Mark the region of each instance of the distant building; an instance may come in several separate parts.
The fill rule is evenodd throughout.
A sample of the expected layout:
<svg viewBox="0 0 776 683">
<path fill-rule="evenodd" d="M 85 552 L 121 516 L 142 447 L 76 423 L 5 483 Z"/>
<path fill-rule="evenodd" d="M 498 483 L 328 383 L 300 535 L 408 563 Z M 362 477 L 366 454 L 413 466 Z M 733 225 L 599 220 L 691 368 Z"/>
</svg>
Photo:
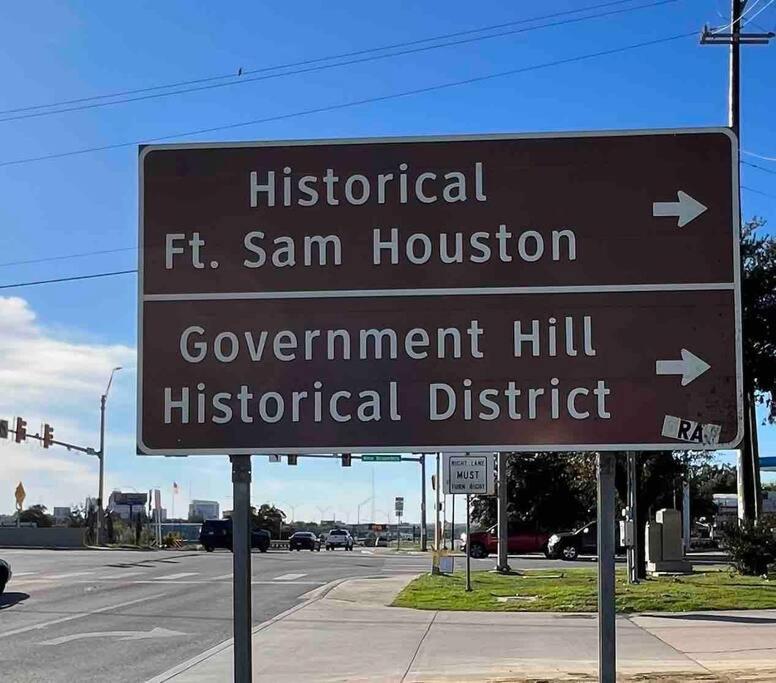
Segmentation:
<svg viewBox="0 0 776 683">
<path fill-rule="evenodd" d="M 159 508 L 159 522 L 163 523 L 167 521 L 167 508 Z M 150 516 L 150 520 L 153 522 L 157 522 L 157 511 L 152 509 Z"/>
<path fill-rule="evenodd" d="M 203 519 L 219 519 L 219 504 L 217 501 L 197 500 L 192 500 L 189 505 L 189 510 L 188 517 L 189 521 L 197 521 Z"/>
<path fill-rule="evenodd" d="M 134 517 L 146 511 L 147 499 L 147 494 L 133 492 L 127 493 L 115 490 L 111 494 L 108 500 L 107 510 L 113 515 L 125 520 L 129 520 L 131 515 Z"/>
<path fill-rule="evenodd" d="M 54 522 L 57 523 L 65 521 L 70 517 L 71 511 L 71 507 L 56 507 L 56 505 L 53 509 L 53 514 Z"/>
</svg>

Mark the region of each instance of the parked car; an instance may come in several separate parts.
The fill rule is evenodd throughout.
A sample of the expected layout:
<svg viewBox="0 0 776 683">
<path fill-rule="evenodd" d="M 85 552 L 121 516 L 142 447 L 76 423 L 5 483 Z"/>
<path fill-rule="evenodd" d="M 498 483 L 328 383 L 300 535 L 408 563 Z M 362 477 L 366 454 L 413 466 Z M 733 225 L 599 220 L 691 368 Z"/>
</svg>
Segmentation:
<svg viewBox="0 0 776 683">
<path fill-rule="evenodd" d="M 509 530 L 507 541 L 508 553 L 521 553 L 544 552 L 549 536 L 547 532 Z M 461 535 L 462 549 L 465 553 L 467 541 L 471 543 L 471 556 L 475 558 L 484 558 L 491 554 L 498 554 L 498 537 L 497 526 L 495 525 L 484 531 L 476 531 L 471 533 L 468 539 L 465 533 Z"/>
<path fill-rule="evenodd" d="M 326 550 L 333 550 L 336 548 L 341 547 L 348 551 L 352 551 L 354 546 L 354 540 L 350 533 L 345 529 L 332 529 L 327 535 L 325 544 Z"/>
<path fill-rule="evenodd" d="M 549 538 L 547 546 L 547 557 L 555 559 L 574 560 L 581 555 L 597 555 L 597 527 L 596 522 L 591 522 L 575 531 L 555 533 Z"/>
<path fill-rule="evenodd" d="M 221 520 L 213 519 L 203 521 L 200 531 L 199 542 L 207 552 L 211 552 L 216 548 L 223 548 L 232 550 L 232 519 Z M 266 530 L 260 529 L 255 529 L 251 531 L 251 548 L 254 548 L 265 554 L 269 548 L 270 544 L 270 535 Z"/>
<path fill-rule="evenodd" d="M 6 585 L 10 580 L 12 576 L 12 572 L 9 564 L 5 560 L 0 559 L 0 594 L 3 593 Z"/>
<path fill-rule="evenodd" d="M 303 549 L 307 549 L 320 552 L 321 548 L 321 543 L 318 537 L 313 532 L 295 532 L 289 539 L 289 548 L 291 551 L 295 550 L 299 551 Z"/>
</svg>

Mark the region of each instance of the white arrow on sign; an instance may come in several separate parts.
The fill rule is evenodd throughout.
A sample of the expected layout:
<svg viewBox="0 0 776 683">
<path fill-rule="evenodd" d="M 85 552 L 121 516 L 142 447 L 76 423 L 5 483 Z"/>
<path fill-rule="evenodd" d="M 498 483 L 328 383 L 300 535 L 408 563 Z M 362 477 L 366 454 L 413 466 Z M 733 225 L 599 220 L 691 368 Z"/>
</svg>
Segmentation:
<svg viewBox="0 0 776 683">
<path fill-rule="evenodd" d="M 683 227 L 706 211 L 707 207 L 680 189 L 677 193 L 678 202 L 653 202 L 653 216 L 666 216 L 678 218 L 677 227 Z"/>
<path fill-rule="evenodd" d="M 686 386 L 706 371 L 710 369 L 711 366 L 693 353 L 686 349 L 681 349 L 682 360 L 660 360 L 656 361 L 656 375 L 682 375 L 681 386 Z"/>
<path fill-rule="evenodd" d="M 109 631 L 82 633 L 73 634 L 41 642 L 40 645 L 56 645 L 82 639 L 89 639 L 107 637 L 115 637 L 122 641 L 131 640 L 138 640 L 162 637 L 171 637 L 188 635 L 184 633 L 159 627 L 155 627 L 149 631 Z"/>
</svg>

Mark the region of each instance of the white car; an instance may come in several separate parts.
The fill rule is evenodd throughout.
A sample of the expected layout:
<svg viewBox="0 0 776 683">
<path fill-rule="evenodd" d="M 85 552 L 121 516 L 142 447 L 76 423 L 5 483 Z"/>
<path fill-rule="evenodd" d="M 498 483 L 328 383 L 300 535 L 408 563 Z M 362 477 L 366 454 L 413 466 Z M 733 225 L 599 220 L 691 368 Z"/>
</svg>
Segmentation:
<svg viewBox="0 0 776 683">
<path fill-rule="evenodd" d="M 326 550 L 333 550 L 336 548 L 341 547 L 348 551 L 352 551 L 354 546 L 354 539 L 348 531 L 344 529 L 332 529 L 328 534 L 325 541 L 325 546 Z"/>
</svg>

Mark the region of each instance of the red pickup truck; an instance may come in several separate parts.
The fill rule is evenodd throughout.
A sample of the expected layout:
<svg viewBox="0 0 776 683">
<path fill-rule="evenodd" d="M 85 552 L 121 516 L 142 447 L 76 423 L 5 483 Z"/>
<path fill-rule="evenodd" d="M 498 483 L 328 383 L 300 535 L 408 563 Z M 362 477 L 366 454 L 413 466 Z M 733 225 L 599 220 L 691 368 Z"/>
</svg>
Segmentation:
<svg viewBox="0 0 776 683">
<path fill-rule="evenodd" d="M 536 531 L 510 531 L 508 538 L 508 553 L 515 554 L 537 552 L 546 552 L 549 533 Z M 470 534 L 470 538 L 467 539 L 465 533 L 461 537 L 464 551 L 467 543 L 471 543 L 471 556 L 475 558 L 484 558 L 491 554 L 498 554 L 498 540 L 496 525 L 484 531 L 475 531 Z"/>
</svg>

